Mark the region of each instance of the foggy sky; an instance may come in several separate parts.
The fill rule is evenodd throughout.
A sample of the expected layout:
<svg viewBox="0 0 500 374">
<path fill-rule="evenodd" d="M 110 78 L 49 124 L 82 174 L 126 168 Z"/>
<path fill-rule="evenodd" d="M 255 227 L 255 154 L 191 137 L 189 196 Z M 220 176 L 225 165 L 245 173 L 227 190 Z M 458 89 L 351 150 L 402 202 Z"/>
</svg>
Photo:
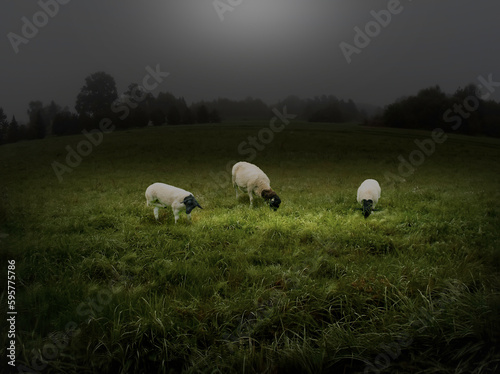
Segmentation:
<svg viewBox="0 0 500 374">
<path fill-rule="evenodd" d="M 160 66 L 161 71 L 171 73 L 152 93 L 162 91 L 185 97 L 187 102 L 223 97 L 241 99 L 250 96 L 260 98 L 270 105 L 291 94 L 304 98 L 325 94 L 333 94 L 340 98 L 378 105 L 385 105 L 404 95 L 414 94 L 421 89 L 438 83 L 444 91 L 452 93 L 460 86 L 477 82 L 477 76 L 493 74 L 495 81 L 500 81 L 500 49 L 498 43 L 500 32 L 500 2 L 493 0 L 441 0 L 437 1 L 385 0 L 220 0 L 218 4 L 229 4 L 224 12 L 216 10 L 213 0 L 70 0 L 60 0 L 59 9 L 51 8 L 55 15 L 44 18 L 40 3 L 53 4 L 57 0 L 3 0 L 0 13 L 0 42 L 1 72 L 0 105 L 11 119 L 14 114 L 18 120 L 25 121 L 29 100 L 41 100 L 47 105 L 51 100 L 74 111 L 75 100 L 87 76 L 98 71 L 105 71 L 115 78 L 119 92 L 123 92 L 131 82 L 140 83 L 147 73 L 145 68 Z M 355 26 L 363 30 L 370 21 L 374 35 L 367 45 L 351 55 L 349 64 L 340 46 L 342 42 L 355 46 Z M 17 54 L 12 44 L 13 34 L 24 38 L 23 27 L 26 19 L 32 22 L 36 21 L 45 25 L 19 45 Z M 389 7 L 397 10 L 385 26 L 380 26 L 377 34 L 373 11 L 378 12 Z M 500 100 L 500 87 L 491 98 Z"/>
</svg>

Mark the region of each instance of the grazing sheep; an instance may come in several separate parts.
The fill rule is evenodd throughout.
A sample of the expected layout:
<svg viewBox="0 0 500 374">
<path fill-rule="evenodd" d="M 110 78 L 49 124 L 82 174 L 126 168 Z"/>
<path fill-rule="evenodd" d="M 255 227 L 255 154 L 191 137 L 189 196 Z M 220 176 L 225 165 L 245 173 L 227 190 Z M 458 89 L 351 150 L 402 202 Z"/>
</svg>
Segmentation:
<svg viewBox="0 0 500 374">
<path fill-rule="evenodd" d="M 276 211 L 279 208 L 281 201 L 277 194 L 270 188 L 270 181 L 266 174 L 258 167 L 250 163 L 242 161 L 235 164 L 232 169 L 232 182 L 236 192 L 236 198 L 239 198 L 238 189 L 239 188 L 246 193 L 247 191 L 250 199 L 250 206 L 253 206 L 253 193 L 264 198 L 269 203 L 270 207 Z"/>
<path fill-rule="evenodd" d="M 362 204 L 362 209 L 364 217 L 367 218 L 371 213 L 376 205 L 381 194 L 381 189 L 379 184 L 376 180 L 372 179 L 367 179 L 362 183 L 358 189 L 357 194 L 357 199 L 358 203 Z"/>
<path fill-rule="evenodd" d="M 148 207 L 150 205 L 154 206 L 154 214 L 157 221 L 158 217 L 159 208 L 166 208 L 167 206 L 171 206 L 175 217 L 175 224 L 179 218 L 179 212 L 185 208 L 188 219 L 191 219 L 191 211 L 196 207 L 202 208 L 191 193 L 182 189 L 163 183 L 154 183 L 148 187 L 145 193 Z"/>
</svg>

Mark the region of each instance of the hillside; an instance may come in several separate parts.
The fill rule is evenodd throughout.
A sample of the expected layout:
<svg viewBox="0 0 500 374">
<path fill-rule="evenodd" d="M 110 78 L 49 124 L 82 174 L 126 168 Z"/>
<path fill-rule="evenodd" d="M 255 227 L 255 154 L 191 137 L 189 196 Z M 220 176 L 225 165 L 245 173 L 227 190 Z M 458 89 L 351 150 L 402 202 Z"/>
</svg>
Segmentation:
<svg viewBox="0 0 500 374">
<path fill-rule="evenodd" d="M 278 133 L 268 122 L 233 124 L 156 127 L 94 135 L 95 145 L 87 147 L 85 135 L 59 137 L 0 146 L 0 237 L 3 280 L 7 279 L 7 261 L 15 260 L 16 356 L 19 370 L 53 373 L 172 372 L 279 373 L 298 372 L 395 372 L 489 373 L 499 370 L 499 258 L 500 140 L 447 134 L 433 137 L 430 132 L 372 128 L 350 125 L 307 124 L 293 121 Z M 283 203 L 276 213 L 260 200 L 250 209 L 247 196 L 236 200 L 226 167 L 251 157 L 267 174 Z M 194 209 L 190 223 L 183 213 L 175 226 L 172 210 L 161 211 L 158 223 L 145 203 L 144 191 L 153 182 L 165 182 L 192 191 L 204 209 Z M 356 202 L 356 189 L 365 178 L 377 178 L 383 190 L 377 211 L 364 220 Z M 7 356 L 8 338 L 2 333 L 2 356 Z M 2 302 L 2 314 L 7 314 L 7 302 Z M 7 300 L 6 288 L 0 299 Z"/>
</svg>

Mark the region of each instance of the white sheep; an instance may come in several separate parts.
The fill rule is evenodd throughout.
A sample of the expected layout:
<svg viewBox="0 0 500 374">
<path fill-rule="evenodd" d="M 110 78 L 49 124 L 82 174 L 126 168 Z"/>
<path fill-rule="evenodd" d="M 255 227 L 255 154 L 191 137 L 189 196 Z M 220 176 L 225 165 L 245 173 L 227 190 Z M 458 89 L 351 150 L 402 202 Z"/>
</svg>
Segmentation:
<svg viewBox="0 0 500 374">
<path fill-rule="evenodd" d="M 185 208 L 188 219 L 191 220 L 191 211 L 196 207 L 203 209 L 193 196 L 193 194 L 185 190 L 163 183 L 154 183 L 147 188 L 145 194 L 147 201 L 147 206 L 151 205 L 154 206 L 154 214 L 157 221 L 159 217 L 159 208 L 165 208 L 171 205 L 175 218 L 175 223 L 177 223 L 179 216 L 179 212 Z"/>
<path fill-rule="evenodd" d="M 364 217 L 366 218 L 370 215 L 377 203 L 380 197 L 381 193 L 381 189 L 379 184 L 376 180 L 372 179 L 367 179 L 362 183 L 358 189 L 357 194 L 357 199 L 358 203 L 362 204 L 362 209 Z"/>
<path fill-rule="evenodd" d="M 232 169 L 232 180 L 233 186 L 236 192 L 236 198 L 239 198 L 238 189 L 248 193 L 250 200 L 250 206 L 253 206 L 253 194 L 260 196 L 269 203 L 270 207 L 275 210 L 279 208 L 281 201 L 277 194 L 270 188 L 270 181 L 266 174 L 257 166 L 247 162 L 242 161 L 235 164 Z"/>
</svg>

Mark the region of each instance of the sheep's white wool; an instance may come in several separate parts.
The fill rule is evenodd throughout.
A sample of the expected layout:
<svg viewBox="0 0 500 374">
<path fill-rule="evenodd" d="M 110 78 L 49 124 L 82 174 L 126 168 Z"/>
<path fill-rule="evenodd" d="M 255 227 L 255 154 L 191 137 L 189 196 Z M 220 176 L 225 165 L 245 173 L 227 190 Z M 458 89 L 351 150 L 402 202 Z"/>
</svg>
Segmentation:
<svg viewBox="0 0 500 374">
<path fill-rule="evenodd" d="M 270 206 L 274 209 L 278 208 L 281 201 L 274 191 L 270 188 L 270 181 L 266 174 L 261 169 L 255 165 L 247 162 L 242 161 L 235 164 L 232 169 L 232 180 L 233 186 L 235 189 L 237 199 L 239 197 L 238 189 L 248 193 L 250 200 L 250 205 L 253 206 L 253 194 L 263 197 L 270 202 Z"/>
<path fill-rule="evenodd" d="M 381 194 L 381 189 L 379 184 L 376 180 L 372 179 L 367 179 L 362 183 L 358 189 L 357 194 L 357 201 L 362 205 L 362 209 L 363 215 L 366 219 L 371 213 L 376 205 Z"/>
<path fill-rule="evenodd" d="M 186 207 L 185 200 L 189 196 L 193 196 L 191 192 L 163 183 L 154 183 L 147 188 L 145 194 L 148 206 L 154 206 L 154 214 L 156 219 L 158 219 L 158 214 L 159 208 L 165 208 L 171 206 L 175 217 L 175 224 L 179 218 L 179 212 L 182 210 L 186 210 L 188 218 L 191 219 L 190 212 L 194 207 L 190 209 Z M 192 197 L 193 205 L 202 208 L 193 197 Z"/>
<path fill-rule="evenodd" d="M 372 179 L 367 179 L 362 183 L 358 189 L 357 194 L 357 199 L 358 203 L 362 204 L 363 200 L 372 200 L 374 208 L 377 203 L 381 194 L 381 189 L 379 184 L 376 180 Z"/>
<path fill-rule="evenodd" d="M 271 189 L 270 185 L 270 181 L 266 174 L 258 167 L 256 165 L 246 162 L 238 162 L 233 166 L 232 171 L 232 177 L 233 185 L 236 189 L 236 186 L 245 192 L 254 192 L 257 196 L 261 196 L 261 192 L 266 189 Z M 252 196 L 250 199 L 252 200 Z"/>
</svg>

